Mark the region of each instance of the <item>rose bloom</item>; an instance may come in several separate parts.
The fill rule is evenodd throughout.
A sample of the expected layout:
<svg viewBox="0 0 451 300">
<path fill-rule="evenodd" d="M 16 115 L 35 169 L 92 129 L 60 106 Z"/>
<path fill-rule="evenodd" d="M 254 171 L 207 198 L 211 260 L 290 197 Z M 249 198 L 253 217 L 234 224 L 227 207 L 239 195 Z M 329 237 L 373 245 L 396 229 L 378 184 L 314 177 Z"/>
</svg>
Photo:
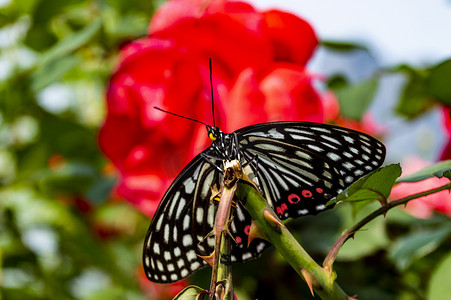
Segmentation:
<svg viewBox="0 0 451 300">
<path fill-rule="evenodd" d="M 205 122 L 212 126 L 211 95 L 208 60 L 212 59 L 216 126 L 229 133 L 244 126 L 262 122 L 288 120 L 324 122 L 323 109 L 319 96 L 312 86 L 312 78 L 305 66 L 318 43 L 317 38 L 311 26 L 305 21 L 290 13 L 274 10 L 260 12 L 245 2 L 218 0 L 176 0 L 165 3 L 155 14 L 150 24 L 148 36 L 129 44 L 121 50 L 117 68 L 110 80 L 107 92 L 107 116 L 99 135 L 100 147 L 117 168 L 120 175 L 116 193 L 134 204 L 143 212 L 151 216 L 155 211 L 162 197 L 174 178 L 193 157 L 209 145 L 206 129 L 203 125 L 156 110 L 153 106 Z"/>
<path fill-rule="evenodd" d="M 443 107 L 443 123 L 444 131 L 447 135 L 448 139 L 447 143 L 442 151 L 441 160 L 446 160 L 451 159 L 451 106 L 445 106 L 447 107 Z"/>
<path fill-rule="evenodd" d="M 450 193 L 447 189 L 443 191 L 413 200 L 409 201 L 405 209 L 409 213 L 418 218 L 426 219 L 431 217 L 435 211 L 447 215 L 451 217 L 451 208 Z M 401 183 L 395 186 L 392 190 L 390 196 L 393 199 L 398 199 L 445 185 L 449 182 L 450 179 L 433 177 L 418 182 L 408 183 Z M 410 175 L 431 164 L 424 161 L 417 157 L 409 157 L 402 162 L 402 168 L 403 170 L 402 175 Z"/>
</svg>

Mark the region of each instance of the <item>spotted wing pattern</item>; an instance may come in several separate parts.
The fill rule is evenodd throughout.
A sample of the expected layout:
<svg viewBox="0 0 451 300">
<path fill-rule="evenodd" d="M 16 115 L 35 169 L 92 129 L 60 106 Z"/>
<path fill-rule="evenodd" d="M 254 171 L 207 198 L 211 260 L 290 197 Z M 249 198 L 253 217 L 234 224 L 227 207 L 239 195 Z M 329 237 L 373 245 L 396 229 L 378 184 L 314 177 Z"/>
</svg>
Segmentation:
<svg viewBox="0 0 451 300">
<path fill-rule="evenodd" d="M 385 148 L 380 142 L 367 135 L 353 130 L 329 125 L 300 122 L 276 122 L 249 126 L 236 131 L 243 165 L 250 161 L 250 166 L 266 199 L 281 219 L 319 213 L 326 208 L 325 204 L 358 178 L 372 171 L 382 164 L 385 156 Z M 149 228 L 144 245 L 143 262 L 147 277 L 153 282 L 168 283 L 180 280 L 207 264 L 196 255 L 209 255 L 214 249 L 214 237 L 203 238 L 213 230 L 216 206 L 210 202 L 212 185 L 218 188 L 222 180 L 222 174 L 213 165 L 222 168 L 222 161 L 211 158 L 209 162 L 199 154 L 188 164 L 175 180 L 164 196 Z M 259 256 L 269 243 L 258 239 L 247 246 L 251 218 L 242 205 L 238 203 L 230 229 L 237 243 L 233 245 L 231 258 L 232 262 L 242 262 Z M 214 151 L 211 147 L 202 152 L 209 157 L 215 157 Z"/>
<path fill-rule="evenodd" d="M 153 218 L 146 236 L 143 253 L 143 263 L 147 277 L 153 282 L 164 283 L 169 283 L 181 280 L 197 270 L 207 266 L 206 262 L 197 255 L 210 255 L 214 249 L 215 240 L 213 236 L 205 238 L 213 229 L 217 206 L 209 201 L 213 191 L 211 187 L 219 188 L 223 176 L 212 164 L 222 167 L 222 161 L 217 161 L 210 159 L 212 165 L 198 154 L 184 169 L 175 180 L 164 196 Z M 238 243 L 232 246 L 231 262 L 242 262 L 257 257 L 270 243 L 260 240 L 247 247 L 248 232 L 251 222 L 251 217 L 239 203 L 235 211 L 236 216 L 231 224 L 231 231 Z M 213 150 L 208 148 L 203 153 L 210 154 Z M 235 223 L 239 223 L 238 227 Z"/>
<path fill-rule="evenodd" d="M 240 145 L 247 160 L 258 155 L 258 167 L 257 174 L 265 197 L 281 219 L 294 218 L 305 215 L 316 214 L 326 208 L 325 204 L 340 193 L 345 188 L 362 176 L 376 169 L 383 163 L 385 156 L 385 148 L 383 144 L 370 136 L 360 132 L 345 128 L 324 124 L 300 122 L 278 122 L 259 124 L 243 128 L 237 131 Z"/>
</svg>

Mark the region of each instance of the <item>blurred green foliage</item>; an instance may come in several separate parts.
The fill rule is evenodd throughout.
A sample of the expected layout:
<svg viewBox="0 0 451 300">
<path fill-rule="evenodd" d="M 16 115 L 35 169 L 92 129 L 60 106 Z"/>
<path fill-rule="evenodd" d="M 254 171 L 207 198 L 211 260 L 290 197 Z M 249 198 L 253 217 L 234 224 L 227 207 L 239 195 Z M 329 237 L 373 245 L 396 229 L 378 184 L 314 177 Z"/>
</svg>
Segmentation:
<svg viewBox="0 0 451 300">
<path fill-rule="evenodd" d="M 110 199 L 110 191 L 116 180 L 114 174 L 109 174 L 106 160 L 97 147 L 97 131 L 105 112 L 104 90 L 120 48 L 130 41 L 145 35 L 150 17 L 158 4 L 154 1 L 141 0 L 130 2 L 116 0 L 98 1 L 70 0 L 13 0 L 0 8 L 0 29 L 2 33 L 0 49 L 0 224 L 1 296 L 5 299 L 145 299 L 138 284 L 143 240 L 149 221 L 128 204 Z"/>
<path fill-rule="evenodd" d="M 140 285 L 142 244 L 149 220 L 126 203 L 111 198 L 110 192 L 116 180 L 97 146 L 97 132 L 105 112 L 104 92 L 107 81 L 114 67 L 119 49 L 128 42 L 145 35 L 150 17 L 161 1 L 139 0 L 133 1 L 111 0 L 12 0 L 0 8 L 0 160 L 0 290 L 2 299 L 145 299 Z M 339 282 L 345 290 L 357 294 L 362 299 L 445 299 L 451 271 L 449 251 L 451 245 L 450 218 L 437 215 L 428 220 L 418 220 L 399 210 L 392 210 L 385 221 L 380 218 L 371 223 L 342 249 L 335 266 Z M 260 258 L 242 265 L 234 265 L 234 284 L 240 299 L 310 299 L 310 291 L 284 260 L 271 249 Z M 407 81 L 397 111 L 412 119 L 438 103 L 451 104 L 451 91 L 447 79 L 451 77 L 451 61 L 446 61 L 435 66 L 419 69 L 408 66 L 399 66 L 387 71 L 405 74 Z M 303 245 L 318 261 L 322 260 L 341 233 L 379 204 L 373 203 L 354 214 L 350 206 L 343 205 L 314 217 L 310 216 L 292 222 L 290 226 Z M 329 86 L 336 91 L 344 117 L 360 120 L 376 91 L 380 74 L 360 83 L 351 83 L 340 75 L 333 77 Z M 339 51 L 369 51 L 364 47 L 346 43 L 324 42 L 323 46 Z M 209 269 L 204 269 L 193 276 L 191 281 L 206 287 L 209 283 Z"/>
</svg>

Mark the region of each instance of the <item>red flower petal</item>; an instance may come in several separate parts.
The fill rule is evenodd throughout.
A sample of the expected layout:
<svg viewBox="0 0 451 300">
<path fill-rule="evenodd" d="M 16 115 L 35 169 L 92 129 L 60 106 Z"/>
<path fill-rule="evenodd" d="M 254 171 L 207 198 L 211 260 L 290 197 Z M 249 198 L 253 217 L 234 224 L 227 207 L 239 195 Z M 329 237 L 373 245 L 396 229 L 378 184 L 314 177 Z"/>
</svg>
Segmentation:
<svg viewBox="0 0 451 300">
<path fill-rule="evenodd" d="M 272 10 L 263 13 L 265 22 L 262 29 L 264 34 L 271 40 L 275 50 L 275 61 L 286 61 L 298 63 L 302 65 L 305 65 L 312 55 L 318 43 L 318 40 L 310 24 L 296 16 L 292 14 L 276 10 Z"/>
</svg>

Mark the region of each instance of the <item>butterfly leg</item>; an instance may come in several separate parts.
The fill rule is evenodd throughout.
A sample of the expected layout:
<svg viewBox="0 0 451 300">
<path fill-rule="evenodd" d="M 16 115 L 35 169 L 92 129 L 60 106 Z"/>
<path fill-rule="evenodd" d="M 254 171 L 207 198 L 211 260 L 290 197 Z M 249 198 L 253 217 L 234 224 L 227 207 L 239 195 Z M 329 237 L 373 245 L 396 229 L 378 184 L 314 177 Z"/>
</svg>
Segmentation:
<svg viewBox="0 0 451 300">
<path fill-rule="evenodd" d="M 222 159 L 214 156 L 208 155 L 204 153 L 201 153 L 201 157 L 208 163 L 215 168 L 222 174 L 224 174 L 224 170 L 223 170 L 218 166 L 209 160 L 212 159 L 218 160 L 222 161 Z"/>
<path fill-rule="evenodd" d="M 237 154 L 237 158 L 241 165 L 243 163 L 241 157 L 240 149 L 239 146 L 239 142 L 237 134 L 234 132 L 233 134 L 235 150 Z"/>
<path fill-rule="evenodd" d="M 254 172 L 254 175 L 257 180 L 256 185 L 257 186 L 259 191 L 261 192 L 261 189 L 259 185 L 260 180 L 258 174 L 258 156 L 257 154 L 253 156 L 251 160 L 247 161 L 243 166 L 243 168 L 244 168 L 249 165 L 250 165 Z"/>
</svg>

